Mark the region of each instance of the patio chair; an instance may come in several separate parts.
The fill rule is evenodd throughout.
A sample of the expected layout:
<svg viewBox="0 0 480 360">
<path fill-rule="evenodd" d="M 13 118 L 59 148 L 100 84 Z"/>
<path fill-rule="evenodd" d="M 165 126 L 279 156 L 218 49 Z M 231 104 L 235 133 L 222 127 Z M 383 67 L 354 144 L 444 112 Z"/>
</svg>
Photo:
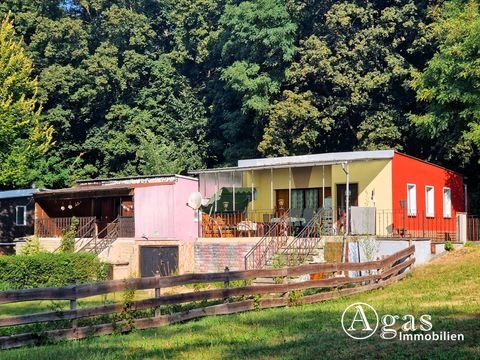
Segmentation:
<svg viewBox="0 0 480 360">
<path fill-rule="evenodd" d="M 275 215 L 271 213 L 267 214 L 263 214 L 263 229 L 264 233 L 267 233 L 270 229 L 272 225 L 271 221 L 273 220 L 271 219 L 275 217 Z"/>
<path fill-rule="evenodd" d="M 303 217 L 305 220 L 305 224 L 308 224 L 310 222 L 314 215 L 315 211 L 313 208 L 305 208 L 303 211 Z"/>
<path fill-rule="evenodd" d="M 297 220 L 301 218 L 302 218 L 302 215 L 303 209 L 297 208 L 291 208 L 289 214 L 291 219 L 295 218 L 296 220 L 289 220 L 291 226 L 295 228 L 295 232 L 298 232 L 300 229 L 302 225 L 302 221 L 301 221 Z"/>
</svg>

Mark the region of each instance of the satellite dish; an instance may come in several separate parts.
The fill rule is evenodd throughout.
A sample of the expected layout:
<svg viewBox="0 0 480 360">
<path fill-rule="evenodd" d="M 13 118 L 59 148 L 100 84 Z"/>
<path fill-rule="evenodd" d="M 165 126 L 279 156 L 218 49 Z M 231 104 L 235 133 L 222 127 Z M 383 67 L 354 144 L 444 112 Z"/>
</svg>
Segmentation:
<svg viewBox="0 0 480 360">
<path fill-rule="evenodd" d="M 189 196 L 187 204 L 190 207 L 195 210 L 198 210 L 202 204 L 202 197 L 200 193 L 201 192 L 194 192 L 189 195 Z"/>
</svg>

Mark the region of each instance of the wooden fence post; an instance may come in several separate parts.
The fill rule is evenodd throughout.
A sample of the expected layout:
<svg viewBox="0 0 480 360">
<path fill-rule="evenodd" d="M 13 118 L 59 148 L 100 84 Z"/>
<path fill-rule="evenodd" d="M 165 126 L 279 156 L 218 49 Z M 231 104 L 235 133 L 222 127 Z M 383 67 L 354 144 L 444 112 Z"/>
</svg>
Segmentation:
<svg viewBox="0 0 480 360">
<path fill-rule="evenodd" d="M 158 299 L 161 297 L 161 288 L 158 286 L 160 278 L 160 274 L 158 270 L 157 270 L 155 274 L 156 282 L 157 284 L 155 288 L 155 298 Z M 156 305 L 158 306 L 155 306 L 155 317 L 160 317 L 161 315 L 161 310 L 160 305 Z"/>
<path fill-rule="evenodd" d="M 227 265 L 224 270 L 225 273 L 227 277 L 225 281 L 224 282 L 224 289 L 228 289 L 230 284 L 229 283 L 229 268 Z M 224 303 L 226 303 L 230 300 L 229 299 L 228 297 L 224 297 Z"/>
<path fill-rule="evenodd" d="M 229 270 L 228 266 L 225 266 L 225 269 L 223 270 L 227 276 L 227 278 L 223 283 L 223 287 L 224 289 L 228 289 L 230 286 L 230 277 L 228 273 L 229 273 L 230 269 Z M 227 303 L 229 299 L 227 298 L 229 297 L 224 297 L 223 300 L 224 303 Z"/>
<path fill-rule="evenodd" d="M 72 287 L 74 298 L 75 299 L 70 299 L 70 310 L 77 310 L 77 300 L 76 287 L 77 289 L 76 280 L 74 279 L 72 279 L 71 284 L 72 282 Z M 72 327 L 75 331 L 77 329 L 78 325 L 78 320 L 76 317 L 73 321 L 72 319 Z"/>
</svg>

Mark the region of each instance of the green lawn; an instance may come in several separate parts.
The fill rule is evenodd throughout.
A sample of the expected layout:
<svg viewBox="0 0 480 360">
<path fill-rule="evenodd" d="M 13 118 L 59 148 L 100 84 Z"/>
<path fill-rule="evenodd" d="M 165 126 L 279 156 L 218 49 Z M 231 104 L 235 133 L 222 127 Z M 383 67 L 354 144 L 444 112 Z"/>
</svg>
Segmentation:
<svg viewBox="0 0 480 360">
<path fill-rule="evenodd" d="M 318 304 L 259 311 L 229 316 L 213 317 L 155 329 L 135 332 L 128 335 L 107 336 L 72 342 L 65 342 L 53 345 L 4 351 L 0 352 L 0 359 L 84 359 L 170 359 L 174 358 L 217 359 L 231 358 L 338 359 L 480 359 L 480 247 L 476 246 L 455 251 L 438 259 L 431 264 L 416 269 L 404 280 L 387 288 Z M 412 314 L 418 317 L 423 314 L 432 314 L 433 330 L 437 332 L 441 330 L 465 334 L 465 342 L 402 342 L 395 340 L 382 340 L 378 333 L 366 340 L 354 340 L 346 336 L 341 329 L 340 319 L 343 311 L 349 304 L 359 301 L 366 302 L 375 307 L 379 314 Z"/>
</svg>

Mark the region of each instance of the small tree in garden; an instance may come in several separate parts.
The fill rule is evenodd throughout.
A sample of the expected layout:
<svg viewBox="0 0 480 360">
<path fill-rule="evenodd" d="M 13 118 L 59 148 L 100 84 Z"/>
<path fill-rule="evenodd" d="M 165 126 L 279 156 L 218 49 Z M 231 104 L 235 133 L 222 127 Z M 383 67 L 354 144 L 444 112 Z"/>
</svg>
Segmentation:
<svg viewBox="0 0 480 360">
<path fill-rule="evenodd" d="M 40 242 L 37 236 L 32 236 L 26 240 L 26 244 L 21 248 L 20 253 L 22 255 L 35 255 L 45 251 L 41 246 Z"/>
<path fill-rule="evenodd" d="M 79 222 L 78 218 L 74 217 L 72 217 L 71 222 L 71 224 L 69 228 L 63 235 L 61 241 L 60 251 L 66 253 L 73 253 L 75 249 L 75 238 L 79 223 Z"/>
</svg>

